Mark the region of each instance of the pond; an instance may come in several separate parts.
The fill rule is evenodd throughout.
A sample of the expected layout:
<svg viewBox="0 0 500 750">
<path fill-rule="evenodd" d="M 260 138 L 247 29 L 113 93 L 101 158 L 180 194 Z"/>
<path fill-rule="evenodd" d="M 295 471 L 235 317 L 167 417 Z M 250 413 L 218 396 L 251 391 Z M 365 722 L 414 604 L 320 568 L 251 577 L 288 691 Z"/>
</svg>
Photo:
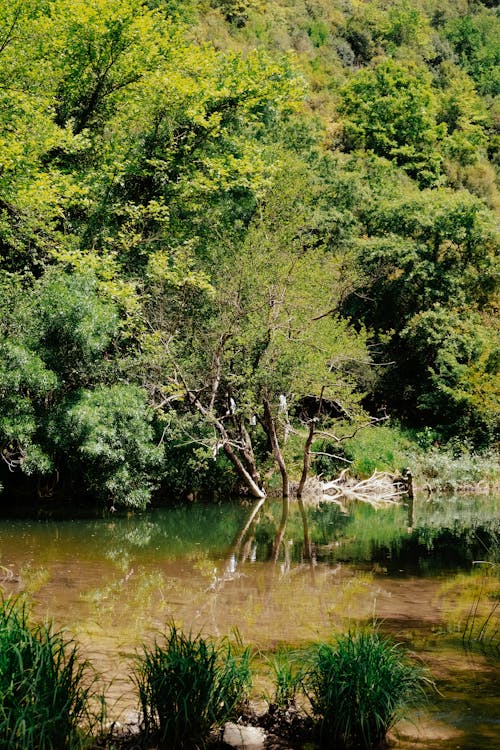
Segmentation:
<svg viewBox="0 0 500 750">
<path fill-rule="evenodd" d="M 281 646 L 301 647 L 345 630 L 355 623 L 374 622 L 429 666 L 439 690 L 423 713 L 398 727 L 392 742 L 399 748 L 483 750 L 497 745 L 500 727 L 499 654 L 500 635 L 498 575 L 499 555 L 499 499 L 495 497 L 417 499 L 411 513 L 403 504 L 376 510 L 364 504 L 353 505 L 347 514 L 332 504 L 308 508 L 304 516 L 293 501 L 285 528 L 280 527 L 281 503 L 202 505 L 156 510 L 140 515 L 83 520 L 5 520 L 0 522 L 0 582 L 4 593 L 27 592 L 37 617 L 47 616 L 69 629 L 81 644 L 81 650 L 112 683 L 107 691 L 112 716 L 125 719 L 135 705 L 127 674 L 136 649 L 173 621 L 185 629 L 219 637 L 234 634 L 263 653 Z M 256 694 L 266 686 L 256 681 Z"/>
</svg>

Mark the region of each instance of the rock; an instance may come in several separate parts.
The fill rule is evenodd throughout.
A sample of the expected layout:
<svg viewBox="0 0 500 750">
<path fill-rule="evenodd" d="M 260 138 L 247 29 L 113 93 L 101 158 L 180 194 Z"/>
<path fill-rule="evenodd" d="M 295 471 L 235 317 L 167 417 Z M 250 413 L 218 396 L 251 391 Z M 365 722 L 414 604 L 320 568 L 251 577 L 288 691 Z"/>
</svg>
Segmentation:
<svg viewBox="0 0 500 750">
<path fill-rule="evenodd" d="M 223 741 L 227 744 L 234 748 L 241 750 L 264 750 L 266 735 L 265 731 L 261 728 L 250 726 L 238 725 L 228 721 L 224 726 Z"/>
</svg>

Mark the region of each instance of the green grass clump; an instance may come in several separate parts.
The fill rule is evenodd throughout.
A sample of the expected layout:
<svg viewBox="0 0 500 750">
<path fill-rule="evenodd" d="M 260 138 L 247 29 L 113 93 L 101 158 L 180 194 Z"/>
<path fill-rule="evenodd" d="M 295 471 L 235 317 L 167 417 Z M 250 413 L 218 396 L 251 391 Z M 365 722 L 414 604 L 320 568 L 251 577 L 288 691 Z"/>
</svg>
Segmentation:
<svg viewBox="0 0 500 750">
<path fill-rule="evenodd" d="M 302 687 L 303 673 L 300 665 L 298 665 L 299 657 L 296 653 L 280 651 L 271 659 L 270 664 L 274 678 L 274 692 L 271 705 L 280 710 L 286 710 L 296 705 L 297 696 Z"/>
<path fill-rule="evenodd" d="M 374 748 L 382 741 L 393 724 L 402 716 L 405 709 L 422 701 L 425 696 L 425 685 L 430 682 L 421 667 L 409 661 L 398 646 L 392 644 L 375 631 L 362 631 L 356 634 L 350 632 L 337 638 L 335 645 L 321 644 L 313 656 L 310 671 L 303 682 L 316 720 L 321 743 L 325 746 L 344 748 Z"/>
<path fill-rule="evenodd" d="M 236 715 L 238 709 L 246 699 L 250 685 L 249 649 L 235 656 L 229 643 L 218 646 L 200 636 L 186 635 L 172 625 L 166 635 L 164 644 L 155 643 L 152 648 L 144 647 L 144 652 L 138 659 L 133 679 L 137 687 L 144 725 L 144 740 L 170 749 L 204 747 L 213 729 Z"/>
<path fill-rule="evenodd" d="M 101 713 L 90 710 L 90 702 L 96 699 L 95 683 L 96 677 L 88 663 L 79 659 L 77 647 L 73 641 L 54 631 L 50 625 L 35 625 L 30 622 L 25 603 L 17 598 L 1 598 L 0 603 L 0 746 L 5 750 L 73 750 L 82 746 L 102 718 L 103 701 L 100 702 Z"/>
</svg>

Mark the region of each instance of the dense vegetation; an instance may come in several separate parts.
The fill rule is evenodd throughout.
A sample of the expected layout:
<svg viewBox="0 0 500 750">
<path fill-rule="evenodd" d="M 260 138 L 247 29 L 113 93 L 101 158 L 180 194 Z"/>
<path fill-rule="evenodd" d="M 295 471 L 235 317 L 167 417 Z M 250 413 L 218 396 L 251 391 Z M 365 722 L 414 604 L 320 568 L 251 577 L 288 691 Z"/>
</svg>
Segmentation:
<svg viewBox="0 0 500 750">
<path fill-rule="evenodd" d="M 177 493 L 244 486 L 253 496 L 264 494 L 263 472 L 274 455 L 287 488 L 288 468 L 282 446 L 291 429 L 306 447 L 320 427 L 341 435 L 385 414 L 440 441 L 484 450 L 498 440 L 498 294 L 497 289 L 500 54 L 499 14 L 493 2 L 290 0 L 15 0 L 0 7 L 0 479 L 10 493 L 80 495 L 113 505 L 144 507 L 159 489 Z"/>
</svg>

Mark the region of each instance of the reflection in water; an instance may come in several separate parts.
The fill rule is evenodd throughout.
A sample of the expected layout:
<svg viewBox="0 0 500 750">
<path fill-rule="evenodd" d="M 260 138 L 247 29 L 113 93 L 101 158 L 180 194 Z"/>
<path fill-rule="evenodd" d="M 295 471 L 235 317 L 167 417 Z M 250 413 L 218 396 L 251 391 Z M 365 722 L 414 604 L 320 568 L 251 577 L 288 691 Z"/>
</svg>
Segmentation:
<svg viewBox="0 0 500 750">
<path fill-rule="evenodd" d="M 492 746 L 490 734 L 498 717 L 497 654 L 493 647 L 486 655 L 476 650 L 469 663 L 461 644 L 464 630 L 471 633 L 470 644 L 495 645 L 498 631 L 498 565 L 489 564 L 487 581 L 483 566 L 472 566 L 475 559 L 498 564 L 498 501 L 462 499 L 420 503 L 416 499 L 411 534 L 405 506 L 376 511 L 364 505 L 353 506 L 348 516 L 334 506 L 311 508 L 258 501 L 250 509 L 237 506 L 202 506 L 153 512 L 135 517 L 58 523 L 0 522 L 0 582 L 5 592 L 28 591 L 39 616 L 49 615 L 76 634 L 86 652 L 114 683 L 109 691 L 112 701 L 122 696 L 115 713 L 131 703 L 128 664 L 140 642 L 154 637 L 169 621 L 219 637 L 237 629 L 244 641 L 265 650 L 283 645 L 304 646 L 363 621 L 381 620 L 383 629 L 404 641 L 430 665 L 445 697 L 433 702 L 431 715 L 419 722 L 420 739 L 407 727 L 402 727 L 399 747 L 454 748 L 484 748 Z"/>
</svg>

